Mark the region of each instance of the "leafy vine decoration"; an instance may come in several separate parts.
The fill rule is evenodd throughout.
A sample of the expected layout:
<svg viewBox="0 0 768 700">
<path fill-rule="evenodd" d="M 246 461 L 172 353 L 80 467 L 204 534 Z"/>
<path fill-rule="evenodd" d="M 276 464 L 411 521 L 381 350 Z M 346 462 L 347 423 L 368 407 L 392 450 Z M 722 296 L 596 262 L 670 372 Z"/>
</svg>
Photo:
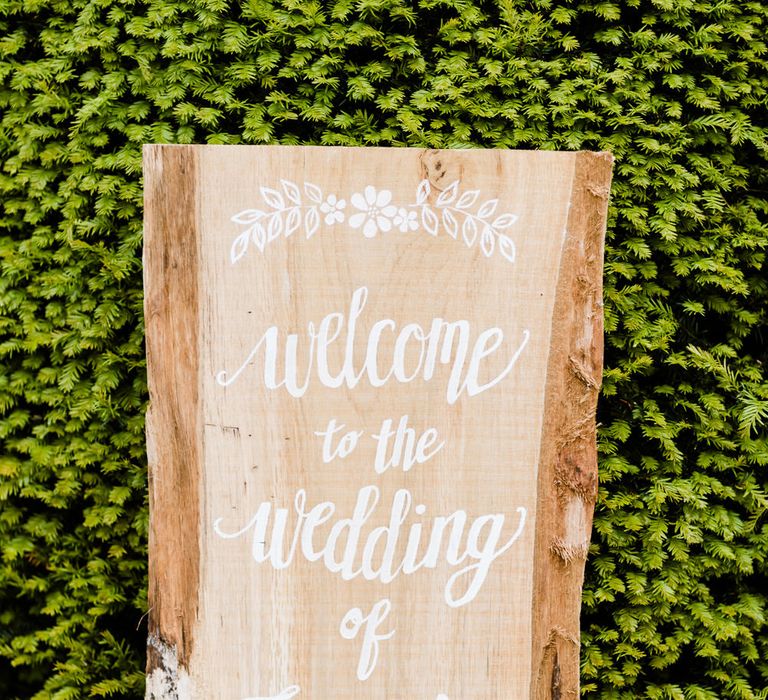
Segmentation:
<svg viewBox="0 0 768 700">
<path fill-rule="evenodd" d="M 262 253 L 268 244 L 281 237 L 286 238 L 301 230 L 308 240 L 318 231 L 322 220 L 330 227 L 346 221 L 351 228 L 361 229 L 364 236 L 371 238 L 396 228 L 403 233 L 422 229 L 434 237 L 442 230 L 455 240 L 462 240 L 469 249 L 477 244 L 487 258 L 497 252 L 510 262 L 515 262 L 516 250 L 514 242 L 506 232 L 519 218 L 510 212 L 497 215 L 498 199 L 486 199 L 475 208 L 480 198 L 480 190 L 460 191 L 460 180 L 454 181 L 439 194 L 433 204 L 429 201 L 432 190 L 429 180 L 421 180 L 416 191 L 415 202 L 402 206 L 393 205 L 391 191 L 368 185 L 360 192 L 355 192 L 350 199 L 352 213 L 347 214 L 347 200 L 334 194 L 325 195 L 319 186 L 310 182 L 296 183 L 282 178 L 279 189 L 260 186 L 260 191 L 265 207 L 261 209 L 245 209 L 232 216 L 232 222 L 247 227 L 233 240 L 230 250 L 230 261 L 235 265 L 253 245 Z"/>
</svg>

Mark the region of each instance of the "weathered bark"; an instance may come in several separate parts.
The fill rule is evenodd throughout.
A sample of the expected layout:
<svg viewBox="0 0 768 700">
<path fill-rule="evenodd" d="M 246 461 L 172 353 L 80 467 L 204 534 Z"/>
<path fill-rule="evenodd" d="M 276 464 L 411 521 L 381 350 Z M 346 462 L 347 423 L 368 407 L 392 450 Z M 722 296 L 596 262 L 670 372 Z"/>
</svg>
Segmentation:
<svg viewBox="0 0 768 700">
<path fill-rule="evenodd" d="M 538 700 L 563 700 L 579 697 L 580 598 L 597 491 L 597 458 L 595 412 L 602 377 L 603 341 L 602 286 L 603 246 L 612 162 L 609 153 L 584 153 L 577 154 L 572 195 L 553 316 L 538 483 L 537 530 L 534 565 L 533 632 L 533 699 Z"/>
<path fill-rule="evenodd" d="M 144 246 L 145 316 L 150 403 L 146 426 L 150 491 L 149 576 L 150 627 L 147 672 L 147 697 L 153 700 L 183 698 L 187 666 L 194 643 L 193 629 L 197 614 L 199 586 L 199 499 L 202 433 L 200 428 L 198 322 L 199 246 L 195 186 L 196 164 L 195 148 L 179 146 L 147 146 L 144 153 L 145 197 L 145 241 Z"/>
</svg>

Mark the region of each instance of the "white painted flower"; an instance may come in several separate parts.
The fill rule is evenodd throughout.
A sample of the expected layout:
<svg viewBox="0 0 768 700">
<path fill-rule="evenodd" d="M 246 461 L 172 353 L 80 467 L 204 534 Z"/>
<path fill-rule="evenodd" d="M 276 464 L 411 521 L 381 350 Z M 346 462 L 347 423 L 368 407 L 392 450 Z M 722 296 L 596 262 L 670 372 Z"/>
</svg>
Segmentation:
<svg viewBox="0 0 768 700">
<path fill-rule="evenodd" d="M 397 208 L 390 204 L 393 194 L 388 190 L 376 190 L 373 186 L 367 185 L 363 193 L 356 193 L 352 195 L 351 202 L 360 212 L 349 216 L 349 225 L 354 228 L 363 227 L 363 234 L 369 238 L 374 237 L 378 231 L 386 232 L 392 229 L 392 219 L 397 213 Z"/>
<path fill-rule="evenodd" d="M 336 194 L 330 194 L 325 201 L 321 203 L 320 210 L 325 216 L 325 223 L 328 225 L 332 225 L 335 223 L 344 221 L 344 215 L 343 211 L 346 207 L 346 199 L 337 199 Z"/>
<path fill-rule="evenodd" d="M 413 231 L 418 229 L 417 215 L 416 211 L 409 211 L 404 208 L 399 208 L 393 220 L 394 225 L 402 232 Z"/>
</svg>

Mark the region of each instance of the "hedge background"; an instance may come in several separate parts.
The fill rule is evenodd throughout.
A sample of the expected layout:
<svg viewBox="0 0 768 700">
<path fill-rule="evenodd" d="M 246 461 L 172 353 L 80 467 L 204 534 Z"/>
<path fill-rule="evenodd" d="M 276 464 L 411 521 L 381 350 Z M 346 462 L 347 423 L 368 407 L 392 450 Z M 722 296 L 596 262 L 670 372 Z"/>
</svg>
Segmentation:
<svg viewBox="0 0 768 700">
<path fill-rule="evenodd" d="M 601 489 L 584 599 L 583 681 L 586 698 L 663 698 L 693 700 L 768 698 L 768 442 L 767 315 L 768 179 L 768 5 L 760 0 L 624 0 L 612 2 L 528 0 L 297 0 L 95 1 L 0 0 L 0 266 L 0 697 L 16 699 L 141 698 L 143 689 L 147 512 L 143 420 L 146 398 L 141 289 L 142 142 L 363 144 L 403 146 L 610 149 L 617 156 L 606 265 L 607 356 L 601 407 Z"/>
</svg>

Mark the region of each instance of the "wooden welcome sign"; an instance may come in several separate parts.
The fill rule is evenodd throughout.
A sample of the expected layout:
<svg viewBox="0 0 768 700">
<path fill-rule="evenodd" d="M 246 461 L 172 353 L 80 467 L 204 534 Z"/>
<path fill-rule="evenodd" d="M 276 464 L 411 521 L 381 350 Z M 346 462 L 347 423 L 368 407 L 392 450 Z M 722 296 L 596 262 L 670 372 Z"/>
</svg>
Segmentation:
<svg viewBox="0 0 768 700">
<path fill-rule="evenodd" d="M 602 340 L 601 271 L 611 160 L 609 154 L 298 147 L 148 146 L 145 151 L 146 215 L 145 271 L 147 344 L 151 402 L 147 428 L 151 482 L 150 625 L 147 698 L 210 700 L 507 700 L 577 697 L 580 594 L 596 489 L 595 406 L 601 378 Z"/>
</svg>

